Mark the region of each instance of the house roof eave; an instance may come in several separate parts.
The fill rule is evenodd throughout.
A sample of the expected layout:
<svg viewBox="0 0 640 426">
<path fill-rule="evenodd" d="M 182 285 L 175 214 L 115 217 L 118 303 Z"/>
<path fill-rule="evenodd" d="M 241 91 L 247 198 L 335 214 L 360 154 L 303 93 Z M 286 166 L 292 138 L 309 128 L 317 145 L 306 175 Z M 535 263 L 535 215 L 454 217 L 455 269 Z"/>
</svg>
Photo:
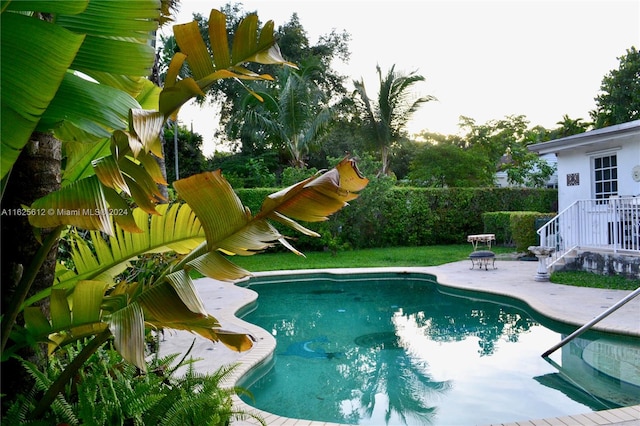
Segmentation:
<svg viewBox="0 0 640 426">
<path fill-rule="evenodd" d="M 609 142 L 616 139 L 636 134 L 640 137 L 640 120 L 633 121 L 590 131 L 546 142 L 531 145 L 527 146 L 529 150 L 541 154 L 556 153 L 584 146 L 595 145 L 605 141 Z"/>
</svg>

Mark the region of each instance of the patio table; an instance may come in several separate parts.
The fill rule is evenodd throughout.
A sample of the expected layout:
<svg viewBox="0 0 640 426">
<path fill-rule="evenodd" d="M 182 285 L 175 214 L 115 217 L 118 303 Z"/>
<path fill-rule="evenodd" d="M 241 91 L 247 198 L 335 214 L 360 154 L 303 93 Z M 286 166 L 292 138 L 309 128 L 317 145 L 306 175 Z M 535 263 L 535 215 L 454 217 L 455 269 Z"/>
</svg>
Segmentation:
<svg viewBox="0 0 640 426">
<path fill-rule="evenodd" d="M 475 235 L 468 235 L 467 239 L 472 245 L 475 251 L 477 250 L 479 243 L 486 245 L 490 250 L 491 246 L 491 242 L 495 240 L 495 234 L 477 234 Z"/>
</svg>

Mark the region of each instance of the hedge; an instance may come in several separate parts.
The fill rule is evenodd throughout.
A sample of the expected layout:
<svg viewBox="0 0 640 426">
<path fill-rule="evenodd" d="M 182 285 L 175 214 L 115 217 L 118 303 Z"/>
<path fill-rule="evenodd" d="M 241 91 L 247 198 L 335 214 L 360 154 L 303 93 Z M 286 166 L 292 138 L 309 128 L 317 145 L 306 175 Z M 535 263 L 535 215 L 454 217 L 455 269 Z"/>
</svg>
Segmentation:
<svg viewBox="0 0 640 426">
<path fill-rule="evenodd" d="M 302 224 L 322 235 L 320 239 L 301 236 L 288 230 L 282 232 L 299 239 L 293 242 L 297 248 L 304 250 L 406 246 L 440 245 L 466 243 L 466 235 L 484 233 L 483 213 L 523 211 L 536 212 L 551 212 L 557 209 L 557 189 L 505 188 L 410 188 L 393 186 L 393 182 L 386 179 L 375 179 L 350 205 L 334 215 L 327 222 Z M 266 196 L 278 190 L 270 188 L 237 189 L 238 197 L 255 214 Z M 506 237 L 501 236 L 499 242 L 505 242 Z"/>
<path fill-rule="evenodd" d="M 526 252 L 529 246 L 536 245 L 540 243 L 536 232 L 539 227 L 555 216 L 555 213 L 547 213 L 520 211 L 514 212 L 502 211 L 500 212 L 493 212 L 483 213 L 482 217 L 484 225 L 484 233 L 492 233 L 496 235 L 496 243 L 506 245 L 515 245 L 516 251 L 521 252 Z"/>
</svg>

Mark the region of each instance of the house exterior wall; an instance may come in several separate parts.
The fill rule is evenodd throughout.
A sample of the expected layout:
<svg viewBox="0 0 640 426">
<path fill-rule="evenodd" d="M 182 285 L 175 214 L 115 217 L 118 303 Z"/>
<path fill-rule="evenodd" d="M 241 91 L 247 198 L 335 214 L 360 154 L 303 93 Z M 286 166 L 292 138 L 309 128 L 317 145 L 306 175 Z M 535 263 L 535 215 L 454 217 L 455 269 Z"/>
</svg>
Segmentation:
<svg viewBox="0 0 640 426">
<path fill-rule="evenodd" d="M 554 239 L 563 242 L 563 248 L 556 253 L 562 260 L 565 255 L 566 267 L 606 274 L 619 274 L 634 278 L 639 277 L 640 251 L 640 214 L 637 208 L 640 200 L 640 183 L 633 175 L 633 169 L 640 166 L 640 120 L 620 124 L 529 146 L 529 149 L 541 155 L 554 153 L 558 161 L 558 201 L 559 215 L 551 222 Z M 602 187 L 600 197 L 619 196 L 623 200 L 609 199 L 604 201 L 596 200 L 595 175 L 595 159 L 614 155 L 616 159 L 615 170 L 618 176 L 613 176 L 614 167 L 605 159 L 599 161 L 602 175 Z M 574 248 L 582 251 L 570 261 Z M 554 268 L 560 267 L 561 263 L 554 263 Z M 628 197 L 637 197 L 629 201 Z M 617 188 L 612 184 L 615 180 Z"/>
<path fill-rule="evenodd" d="M 577 147 L 572 150 L 565 150 L 557 152 L 558 166 L 558 187 L 559 211 L 563 210 L 578 200 L 594 199 L 593 168 L 593 158 L 609 154 L 616 154 L 618 175 L 618 195 L 623 196 L 635 196 L 640 195 L 640 182 L 633 181 L 632 170 L 634 166 L 640 165 L 640 136 L 633 135 L 629 137 L 602 142 L 597 147 L 591 146 Z"/>
</svg>

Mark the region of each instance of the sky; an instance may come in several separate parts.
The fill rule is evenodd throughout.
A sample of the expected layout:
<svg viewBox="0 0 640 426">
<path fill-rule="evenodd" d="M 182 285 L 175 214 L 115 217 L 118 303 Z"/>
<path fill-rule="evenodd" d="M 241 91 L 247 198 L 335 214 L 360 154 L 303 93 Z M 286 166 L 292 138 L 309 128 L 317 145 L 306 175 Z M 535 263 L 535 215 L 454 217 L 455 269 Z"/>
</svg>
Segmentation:
<svg viewBox="0 0 640 426">
<path fill-rule="evenodd" d="M 392 66 L 406 74 L 415 71 L 427 80 L 416 86 L 416 96 L 431 95 L 438 99 L 421 107 L 407 126 L 411 135 L 424 130 L 445 134 L 457 134 L 460 115 L 470 117 L 479 125 L 511 115 L 525 115 L 532 127 L 538 125 L 551 129 L 566 115 L 588 121 L 604 76 L 610 71 L 619 68 L 619 59 L 632 45 L 640 49 L 640 1 L 590 0 L 503 0 L 497 1 L 475 0 L 416 0 L 410 1 L 316 0 L 280 1 L 255 0 L 241 2 L 245 11 L 257 11 L 261 21 L 274 20 L 276 28 L 284 24 L 296 13 L 313 46 L 320 36 L 335 30 L 349 32 L 351 57 L 348 63 L 334 62 L 334 68 L 347 77 L 348 89 L 352 89 L 351 81 L 363 79 L 370 97 L 374 97 L 379 86 L 376 65 L 380 66 L 384 74 Z M 215 109 L 185 105 L 178 120 L 203 135 L 205 156 L 224 148 L 214 140 L 213 133 L 218 124 Z M 176 23 L 189 22 L 194 12 L 207 16 L 212 8 L 220 8 L 229 1 L 182 0 Z"/>
</svg>

